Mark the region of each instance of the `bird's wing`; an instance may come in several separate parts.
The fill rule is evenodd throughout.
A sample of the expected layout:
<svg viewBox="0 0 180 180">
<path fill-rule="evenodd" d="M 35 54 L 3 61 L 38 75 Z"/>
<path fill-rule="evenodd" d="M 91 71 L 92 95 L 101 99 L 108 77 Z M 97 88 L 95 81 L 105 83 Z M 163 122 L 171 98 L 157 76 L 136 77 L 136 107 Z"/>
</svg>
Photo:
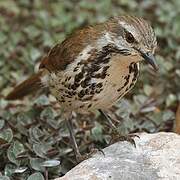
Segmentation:
<svg viewBox="0 0 180 180">
<path fill-rule="evenodd" d="M 65 69 L 67 65 L 71 63 L 79 54 L 85 47 L 97 39 L 99 35 L 99 31 L 96 30 L 98 29 L 91 26 L 89 26 L 77 31 L 76 31 L 61 43 L 56 45 L 51 49 L 46 57 L 41 61 L 40 68 L 45 68 L 49 70 L 51 72 L 57 71 L 61 71 Z"/>
</svg>

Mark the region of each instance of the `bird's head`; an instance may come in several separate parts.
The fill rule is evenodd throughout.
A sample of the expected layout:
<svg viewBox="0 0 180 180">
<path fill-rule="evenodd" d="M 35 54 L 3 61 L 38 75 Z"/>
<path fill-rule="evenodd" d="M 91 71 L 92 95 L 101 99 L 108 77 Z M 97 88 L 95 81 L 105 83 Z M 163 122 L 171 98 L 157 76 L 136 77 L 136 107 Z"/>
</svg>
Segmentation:
<svg viewBox="0 0 180 180">
<path fill-rule="evenodd" d="M 158 67 L 155 61 L 154 54 L 155 50 L 157 46 L 157 42 L 155 34 L 152 28 L 148 22 L 141 18 L 139 18 L 132 16 L 119 16 L 121 17 L 114 18 L 110 20 L 108 24 L 108 28 L 110 29 L 111 33 L 106 34 L 106 38 L 110 40 L 121 52 L 125 52 L 125 56 L 126 55 L 133 57 L 136 62 L 144 60 L 150 64 L 155 70 L 158 70 Z"/>
</svg>

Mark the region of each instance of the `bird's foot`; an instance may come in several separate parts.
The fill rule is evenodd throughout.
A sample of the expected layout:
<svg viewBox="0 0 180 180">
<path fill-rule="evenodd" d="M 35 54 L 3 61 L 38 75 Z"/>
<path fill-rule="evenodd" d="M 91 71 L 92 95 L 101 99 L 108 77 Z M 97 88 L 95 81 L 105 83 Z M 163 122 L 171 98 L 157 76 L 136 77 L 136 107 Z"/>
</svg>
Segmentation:
<svg viewBox="0 0 180 180">
<path fill-rule="evenodd" d="M 138 135 L 134 134 L 124 135 L 120 135 L 119 133 L 117 134 L 113 134 L 111 141 L 110 139 L 110 144 L 114 144 L 116 142 L 121 141 L 125 141 L 130 142 L 135 148 L 136 146 L 136 144 L 134 138 L 136 137 L 140 138 Z"/>
<path fill-rule="evenodd" d="M 103 111 L 104 110 L 99 109 L 100 114 L 107 120 L 110 126 L 113 131 L 111 134 L 112 134 L 112 137 L 109 144 L 112 144 L 119 141 L 127 141 L 129 142 L 136 147 L 136 146 L 135 142 L 133 138 L 138 137 L 139 139 L 139 136 L 134 134 L 125 135 L 121 135 L 119 131 L 114 124 L 111 117 Z"/>
<path fill-rule="evenodd" d="M 78 163 L 79 163 L 85 160 L 90 158 L 95 154 L 99 152 L 102 153 L 105 157 L 105 155 L 102 149 L 94 148 L 92 148 L 89 153 L 87 153 L 83 155 L 80 154 L 76 155 L 76 159 Z"/>
</svg>

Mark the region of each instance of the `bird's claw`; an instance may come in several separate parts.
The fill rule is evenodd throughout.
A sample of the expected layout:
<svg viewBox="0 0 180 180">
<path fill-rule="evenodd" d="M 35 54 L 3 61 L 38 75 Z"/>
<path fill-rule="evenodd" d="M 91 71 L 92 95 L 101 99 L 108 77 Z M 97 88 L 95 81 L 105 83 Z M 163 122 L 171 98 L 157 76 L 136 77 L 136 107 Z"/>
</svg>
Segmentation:
<svg viewBox="0 0 180 180">
<path fill-rule="evenodd" d="M 105 157 L 105 154 L 102 149 L 96 148 L 92 148 L 89 153 L 87 153 L 84 155 L 76 155 L 77 162 L 79 163 L 85 160 L 90 158 L 95 154 L 98 152 L 101 152 Z"/>
<path fill-rule="evenodd" d="M 110 144 L 112 144 L 119 141 L 125 141 L 130 142 L 135 148 L 136 146 L 136 144 L 134 138 L 136 137 L 141 138 L 139 136 L 135 134 L 123 135 L 123 136 L 119 134 L 117 135 L 116 133 L 115 137 L 114 135 L 110 141 Z"/>
</svg>

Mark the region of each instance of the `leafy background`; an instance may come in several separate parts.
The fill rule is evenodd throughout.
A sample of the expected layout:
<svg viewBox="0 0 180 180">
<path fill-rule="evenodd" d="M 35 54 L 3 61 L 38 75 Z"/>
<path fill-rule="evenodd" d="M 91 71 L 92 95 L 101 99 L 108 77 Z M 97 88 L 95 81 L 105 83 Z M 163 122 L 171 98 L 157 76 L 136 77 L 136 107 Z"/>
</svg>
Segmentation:
<svg viewBox="0 0 180 180">
<path fill-rule="evenodd" d="M 150 0 L 152 1 L 134 0 L 69 0 L 63 1 L 59 0 L 1 0 L 0 3 L 0 163 L 0 179 L 45 179 L 61 176 L 64 174 L 76 164 L 65 123 L 61 116 L 62 112 L 60 107 L 55 101 L 48 91 L 27 97 L 20 101 L 9 102 L 3 99 L 12 88 L 21 81 L 25 79 L 35 71 L 37 71 L 40 60 L 54 44 L 61 41 L 70 33 L 74 30 L 89 24 L 105 21 L 110 17 L 125 14 L 131 14 L 144 17 L 150 21 L 154 28 L 158 38 L 158 47 L 156 55 L 157 62 L 160 68 L 159 72 L 155 73 L 146 65 L 141 65 L 141 73 L 140 78 L 134 89 L 113 108 L 109 112 L 118 128 L 122 134 L 145 131 L 146 132 L 173 131 L 176 111 L 180 97 L 180 0 Z M 105 120 L 97 113 L 88 116 L 74 115 L 73 121 L 77 139 L 81 152 L 85 153 L 94 147 L 102 148 L 107 146 L 112 133 Z"/>
</svg>

